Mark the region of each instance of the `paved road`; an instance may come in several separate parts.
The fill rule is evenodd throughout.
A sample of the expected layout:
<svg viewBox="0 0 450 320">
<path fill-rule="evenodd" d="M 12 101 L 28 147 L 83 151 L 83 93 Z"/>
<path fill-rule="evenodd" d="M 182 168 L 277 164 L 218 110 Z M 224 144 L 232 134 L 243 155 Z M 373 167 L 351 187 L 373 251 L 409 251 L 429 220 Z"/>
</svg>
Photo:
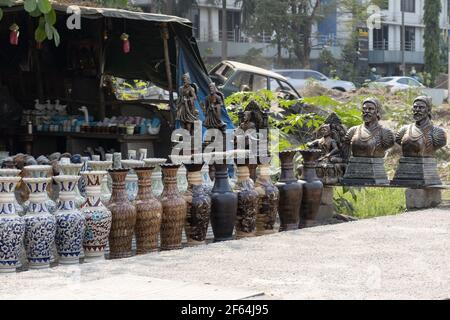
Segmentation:
<svg viewBox="0 0 450 320">
<path fill-rule="evenodd" d="M 69 268 L 60 266 L 47 270 L 30 271 L 9 275 L 0 275 L 0 298 L 37 298 L 41 297 L 80 298 L 158 298 L 156 286 L 164 286 L 164 280 L 170 280 L 173 288 L 182 286 L 188 296 L 191 288 L 192 298 L 207 296 L 213 298 L 243 298 L 264 292 L 265 299 L 450 299 L 450 208 L 442 208 L 337 225 L 331 225 L 262 237 L 142 256 L 123 260 L 98 262 Z M 139 280 L 148 281 L 148 286 L 133 290 Z M 165 291 L 163 298 L 181 298 Z M 96 297 L 85 292 L 101 289 Z"/>
</svg>

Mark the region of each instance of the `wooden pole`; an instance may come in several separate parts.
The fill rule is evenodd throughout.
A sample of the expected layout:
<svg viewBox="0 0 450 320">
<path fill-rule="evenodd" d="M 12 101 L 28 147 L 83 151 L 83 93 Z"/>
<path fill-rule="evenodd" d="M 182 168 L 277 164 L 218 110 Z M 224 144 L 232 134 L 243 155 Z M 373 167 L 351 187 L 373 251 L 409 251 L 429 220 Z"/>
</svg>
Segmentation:
<svg viewBox="0 0 450 320">
<path fill-rule="evenodd" d="M 173 92 L 174 88 L 173 87 L 171 67 L 168 41 L 170 37 L 168 28 L 168 24 L 165 22 L 161 24 L 161 30 L 163 42 L 164 50 L 165 67 L 167 80 L 168 81 L 169 95 L 169 106 L 171 110 L 172 117 L 171 126 L 174 126 L 175 114 L 174 105 Z"/>
<path fill-rule="evenodd" d="M 102 27 L 100 28 L 99 41 L 99 96 L 99 103 L 98 116 L 100 121 L 102 121 L 106 116 L 106 112 L 105 99 L 103 87 L 104 67 L 105 67 L 104 50 L 104 36 L 105 24 L 105 20 L 102 20 Z"/>
</svg>

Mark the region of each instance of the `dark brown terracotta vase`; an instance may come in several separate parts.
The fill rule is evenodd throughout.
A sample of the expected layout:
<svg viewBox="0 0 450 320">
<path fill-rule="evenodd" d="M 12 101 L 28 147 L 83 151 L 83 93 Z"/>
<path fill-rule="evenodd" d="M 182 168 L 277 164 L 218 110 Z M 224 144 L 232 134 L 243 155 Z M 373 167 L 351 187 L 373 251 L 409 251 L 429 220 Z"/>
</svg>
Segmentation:
<svg viewBox="0 0 450 320">
<path fill-rule="evenodd" d="M 158 240 L 160 231 L 162 215 L 163 210 L 162 205 L 153 194 L 152 189 L 152 175 L 154 168 L 152 167 L 142 167 L 140 168 L 136 168 L 135 171 L 138 177 L 138 193 L 134 203 L 137 213 L 135 231 L 137 254 L 144 254 L 158 250 Z"/>
<path fill-rule="evenodd" d="M 252 237 L 256 236 L 256 220 L 259 209 L 259 195 L 255 188 L 253 180 L 250 177 L 250 172 L 249 165 L 245 164 L 243 165 L 237 164 L 237 182 L 235 186 L 235 191 L 238 195 L 238 206 L 236 224 L 236 238 L 239 239 L 247 237 Z"/>
<path fill-rule="evenodd" d="M 255 183 L 256 190 L 258 191 L 260 199 L 259 204 L 259 210 L 256 223 L 257 227 L 257 235 L 261 235 L 270 234 L 275 232 L 274 227 L 278 213 L 279 199 L 279 191 L 277 187 L 273 184 L 270 175 L 270 164 L 260 164 L 259 167 L 260 173 L 258 178 Z"/>
<path fill-rule="evenodd" d="M 319 211 L 323 189 L 323 184 L 317 176 L 316 171 L 317 160 L 318 160 L 322 153 L 320 150 L 302 150 L 301 152 L 303 159 L 303 167 L 301 171 L 302 173 L 300 177 L 304 182 L 303 187 L 303 195 L 300 212 L 300 217 L 299 228 L 304 228 L 310 226 L 314 221 Z"/>
<path fill-rule="evenodd" d="M 184 196 L 187 202 L 188 206 L 185 228 L 186 236 L 188 241 L 188 245 L 194 246 L 195 245 L 204 244 L 206 239 L 207 231 L 210 219 L 211 207 L 211 199 L 202 183 L 202 171 L 203 164 L 184 164 L 187 170 L 188 184 L 189 184 L 188 189 L 185 193 Z"/>
<path fill-rule="evenodd" d="M 117 169 L 115 170 L 108 170 L 112 180 L 112 193 L 108 208 L 112 214 L 112 224 L 109 236 L 110 259 L 115 259 L 131 257 L 132 255 L 132 239 L 136 222 L 136 208 L 129 202 L 125 186 L 125 180 L 129 170 L 127 169 Z"/>
<path fill-rule="evenodd" d="M 303 183 L 296 178 L 294 174 L 294 158 L 297 152 L 298 151 L 286 151 L 280 152 L 281 170 L 281 175 L 279 181 L 276 185 L 279 191 L 279 215 L 281 224 L 280 225 L 280 231 L 286 231 L 297 230 L 299 226 L 299 215 L 303 194 Z"/>
<path fill-rule="evenodd" d="M 177 184 L 177 173 L 180 165 L 170 164 L 161 165 L 163 173 L 164 189 L 159 199 L 162 205 L 163 209 L 161 228 L 161 250 L 169 250 L 180 249 L 182 246 L 182 233 L 187 213 L 187 204 L 184 198 L 180 193 Z"/>
<path fill-rule="evenodd" d="M 212 202 L 211 211 L 211 223 L 214 235 L 214 242 L 233 240 L 233 232 L 235 224 L 238 204 L 238 196 L 233 192 L 229 183 L 228 174 L 228 168 L 227 164 L 215 164 L 215 173 L 214 186 L 211 192 L 211 198 Z"/>
</svg>

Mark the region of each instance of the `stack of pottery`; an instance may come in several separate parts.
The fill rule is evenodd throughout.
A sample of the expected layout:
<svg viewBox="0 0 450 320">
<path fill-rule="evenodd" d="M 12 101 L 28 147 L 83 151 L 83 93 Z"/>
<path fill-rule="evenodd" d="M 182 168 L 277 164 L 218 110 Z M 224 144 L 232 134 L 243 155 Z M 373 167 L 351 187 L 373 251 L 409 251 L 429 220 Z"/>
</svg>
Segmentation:
<svg viewBox="0 0 450 320">
<path fill-rule="evenodd" d="M 161 226 L 161 222 L 163 210 L 162 205 L 152 193 L 152 183 L 151 179 L 154 168 L 152 167 L 144 167 L 142 168 L 136 168 L 135 171 L 138 177 L 138 193 L 134 203 L 137 213 L 135 230 L 136 244 L 136 254 L 142 254 L 157 251 L 158 247 L 158 240 Z"/>
<path fill-rule="evenodd" d="M 113 161 L 89 161 L 88 164 L 92 171 L 106 171 L 112 168 L 113 163 L 111 162 Z M 108 177 L 104 176 L 102 180 L 101 187 L 101 199 L 104 205 L 107 206 L 109 201 L 110 201 L 111 195 L 111 191 L 108 186 Z"/>
<path fill-rule="evenodd" d="M 281 173 L 279 181 L 276 185 L 279 191 L 279 207 L 280 227 L 280 231 L 286 231 L 297 230 L 299 227 L 299 221 L 300 211 L 303 195 L 303 181 L 298 181 L 294 174 L 294 158 L 297 152 L 298 151 L 284 151 L 279 154 L 281 165 Z"/>
<path fill-rule="evenodd" d="M 60 175 L 67 176 L 77 176 L 80 174 L 83 164 L 79 163 L 69 163 L 65 164 L 60 164 Z M 75 200 L 74 198 L 76 208 L 80 209 L 82 205 L 85 201 L 85 197 L 82 196 L 80 191 L 79 188 L 79 183 L 76 183 L 74 190 L 75 196 Z"/>
<path fill-rule="evenodd" d="M 272 182 L 270 175 L 270 164 L 259 164 L 259 176 L 255 182 L 255 186 L 260 198 L 259 205 L 259 209 L 256 222 L 257 230 L 257 235 L 261 235 L 270 234 L 275 232 L 274 227 L 278 213 L 279 199 L 279 193 L 278 189 Z"/>
<path fill-rule="evenodd" d="M 52 179 L 41 177 L 39 178 L 24 178 L 23 180 L 30 193 L 29 198 L 29 203 L 24 217 L 25 223 L 25 247 L 30 269 L 48 268 L 50 265 L 56 230 L 56 218 L 49 211 L 47 207 L 48 200 L 47 188 Z"/>
<path fill-rule="evenodd" d="M 125 186 L 126 184 L 126 190 L 129 201 L 134 201 L 137 195 L 138 191 L 138 178 L 134 170 L 136 168 L 142 167 L 146 164 L 145 163 L 144 161 L 136 160 L 123 160 L 121 161 L 123 169 L 129 169 L 129 173 L 126 177 Z"/>
<path fill-rule="evenodd" d="M 25 166 L 24 169 L 25 176 L 31 178 L 45 178 L 49 176 L 52 170 L 52 166 L 48 165 L 33 165 L 29 166 Z M 49 183 L 47 185 L 47 190 L 43 195 L 45 198 L 45 204 L 47 209 L 50 213 L 54 213 L 57 209 L 57 205 L 55 201 L 51 200 L 48 193 L 48 190 L 51 185 L 51 178 Z M 25 209 L 30 205 L 30 201 L 28 200 L 23 205 Z"/>
<path fill-rule="evenodd" d="M 109 238 L 109 247 L 110 251 L 109 255 L 110 259 L 114 259 L 127 258 L 132 256 L 132 242 L 134 230 L 136 223 L 136 208 L 131 203 L 128 198 L 125 187 L 125 182 L 129 169 L 116 169 L 108 171 L 112 179 L 112 193 L 108 208 L 111 212 L 112 216 L 112 223 Z"/>
<path fill-rule="evenodd" d="M 189 185 L 187 191 L 183 194 L 188 205 L 185 228 L 185 231 L 188 243 L 191 246 L 203 244 L 205 243 L 208 228 L 210 219 L 211 207 L 211 200 L 207 188 L 203 185 L 202 172 L 203 163 L 201 164 L 185 164 L 188 173 L 187 177 Z"/>
<path fill-rule="evenodd" d="M 180 166 L 176 164 L 163 164 L 161 166 L 163 173 L 164 189 L 159 199 L 163 207 L 163 211 L 161 229 L 161 250 L 167 250 L 180 249 L 182 246 L 182 233 L 187 213 L 187 203 L 179 191 L 177 185 L 177 172 Z"/>
<path fill-rule="evenodd" d="M 83 246 L 85 254 L 85 260 L 102 259 L 104 258 L 104 250 L 107 243 L 111 227 L 112 219 L 111 213 L 103 204 L 100 197 L 101 195 L 101 183 L 104 177 L 107 173 L 103 171 L 98 172 L 94 171 L 82 172 L 81 175 L 85 181 L 86 187 L 86 201 L 82 206 L 81 211 L 85 218 L 85 231 L 83 243 Z"/>
<path fill-rule="evenodd" d="M 15 169 L 0 169 L 0 178 L 5 177 L 19 177 L 21 170 Z M 15 213 L 19 215 L 19 216 L 23 216 L 25 213 L 25 211 L 23 207 L 18 202 L 16 197 L 14 197 L 14 199 Z M 20 178 L 18 183 L 19 184 L 21 179 Z"/>
<path fill-rule="evenodd" d="M 25 222 L 23 218 L 18 215 L 16 211 L 14 190 L 21 179 L 20 177 L 0 176 L 0 244 L 0 273 L 15 272 L 17 267 L 20 265 L 20 257 L 25 231 Z"/>
<path fill-rule="evenodd" d="M 155 169 L 152 174 L 152 188 L 153 194 L 157 197 L 159 197 L 162 193 L 164 186 L 163 187 L 162 176 L 161 165 L 167 162 L 167 159 L 161 158 L 149 158 L 143 160 L 145 164 L 145 166 L 150 167 L 155 167 Z"/>
<path fill-rule="evenodd" d="M 54 215 L 56 219 L 56 234 L 55 241 L 60 264 L 78 264 L 82 247 L 85 228 L 85 219 L 83 215 L 76 206 L 75 201 L 77 195 L 75 191 L 77 187 L 79 176 L 62 175 L 53 178 L 55 182 L 59 185 L 59 197 L 58 208 Z"/>
</svg>

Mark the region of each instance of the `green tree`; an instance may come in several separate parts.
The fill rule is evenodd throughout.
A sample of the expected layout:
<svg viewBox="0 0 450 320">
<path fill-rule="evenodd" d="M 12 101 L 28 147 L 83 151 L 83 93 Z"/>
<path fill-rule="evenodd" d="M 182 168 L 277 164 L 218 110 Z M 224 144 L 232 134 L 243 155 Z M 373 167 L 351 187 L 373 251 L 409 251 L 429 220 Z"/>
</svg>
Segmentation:
<svg viewBox="0 0 450 320">
<path fill-rule="evenodd" d="M 323 49 L 321 53 L 319 59 L 320 65 L 319 67 L 321 72 L 325 74 L 330 77 L 335 78 L 336 76 L 337 69 L 338 65 L 338 63 L 336 59 L 330 51 L 326 49 Z"/>
<path fill-rule="evenodd" d="M 434 84 L 437 77 L 439 73 L 440 52 L 439 48 L 440 36 L 439 17 L 442 9 L 441 4 L 441 0 L 426 0 L 424 6 L 424 12 L 423 21 L 425 25 L 424 36 L 425 62 L 424 71 L 430 74 L 431 79 L 431 83 Z"/>
</svg>

